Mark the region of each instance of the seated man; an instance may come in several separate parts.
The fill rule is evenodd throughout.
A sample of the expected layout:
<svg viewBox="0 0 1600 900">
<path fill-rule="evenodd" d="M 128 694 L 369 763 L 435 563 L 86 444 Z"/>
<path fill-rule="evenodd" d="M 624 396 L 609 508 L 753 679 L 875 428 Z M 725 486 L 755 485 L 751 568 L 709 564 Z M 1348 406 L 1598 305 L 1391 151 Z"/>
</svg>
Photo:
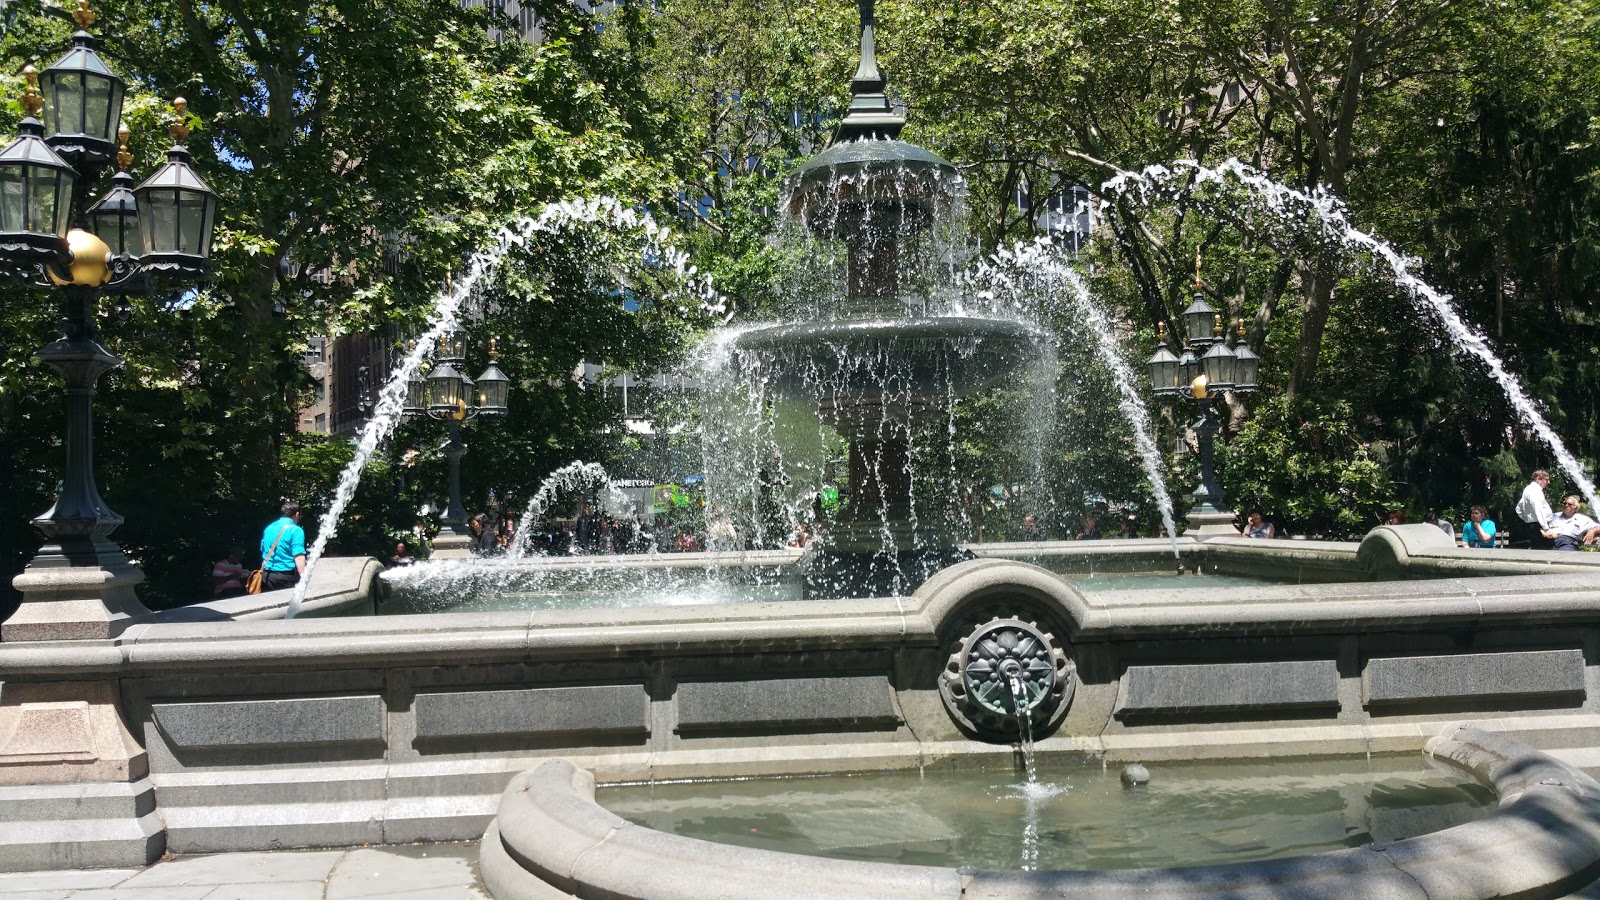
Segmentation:
<svg viewBox="0 0 1600 900">
<path fill-rule="evenodd" d="M 1561 512 L 1553 516 L 1543 533 L 1546 538 L 1553 540 L 1555 551 L 1577 551 L 1582 544 L 1592 544 L 1600 533 L 1600 523 L 1579 511 L 1579 499 L 1576 495 L 1564 498 Z"/>
<path fill-rule="evenodd" d="M 1473 505 L 1470 510 L 1470 520 L 1463 526 L 1462 539 L 1466 546 L 1470 548 L 1495 548 L 1496 523 L 1492 520 L 1486 518 L 1486 508 L 1481 505 Z"/>
</svg>

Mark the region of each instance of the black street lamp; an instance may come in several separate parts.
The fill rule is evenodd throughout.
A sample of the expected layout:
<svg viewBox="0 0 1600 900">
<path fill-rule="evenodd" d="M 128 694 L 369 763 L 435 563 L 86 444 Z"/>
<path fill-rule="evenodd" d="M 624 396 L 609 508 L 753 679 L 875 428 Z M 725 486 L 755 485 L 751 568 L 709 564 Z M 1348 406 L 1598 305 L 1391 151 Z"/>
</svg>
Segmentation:
<svg viewBox="0 0 1600 900">
<path fill-rule="evenodd" d="M 407 382 L 407 396 L 403 413 L 409 417 L 426 416 L 446 423 L 448 440 L 440 447 L 449 462 L 448 507 L 440 521 L 458 535 L 466 533 L 467 513 L 461 499 L 460 461 L 467 449 L 460 436 L 462 426 L 479 415 L 498 415 L 506 412 L 509 380 L 498 367 L 496 341 L 491 339 L 488 350 L 489 362 L 487 369 L 474 380 L 464 375 L 465 361 L 462 341 L 441 337 L 437 359 L 431 373 L 425 376 L 419 371 Z"/>
<path fill-rule="evenodd" d="M 32 522 L 47 539 L 26 571 L 12 583 L 25 596 L 21 607 L 0 629 L 0 640 L 110 638 L 126 618 L 147 612 L 132 591 L 143 575 L 107 537 L 124 521 L 100 498 L 93 472 L 93 401 L 98 377 L 122 364 L 101 342 L 94 309 L 102 292 L 129 293 L 147 289 L 153 276 L 207 277 L 217 196 L 188 165 L 186 107 L 181 97 L 173 102 L 178 119 L 169 129 L 175 141 L 167 165 L 142 186 L 133 189 L 126 129 L 120 123 L 124 84 L 100 59 L 87 29 L 95 20 L 86 0 L 79 0 L 74 17 L 79 26 L 70 51 L 42 74 L 28 65 L 20 136 L 0 153 L 0 278 L 59 290 L 64 304 L 59 337 L 34 354 L 64 377 L 67 397 L 66 470 L 56 504 Z M 111 186 L 91 205 L 91 192 L 119 145 Z M 171 232 L 182 237 L 176 244 L 165 236 Z"/>
<path fill-rule="evenodd" d="M 1208 305 L 1199 293 L 1199 261 L 1197 256 L 1196 295 L 1183 316 L 1188 345 L 1179 359 L 1167 348 L 1165 323 L 1158 325 L 1158 348 L 1147 363 L 1153 393 L 1159 397 L 1187 397 L 1198 405 L 1200 416 L 1191 426 L 1197 437 L 1201 461 L 1201 482 L 1192 493 L 1193 505 L 1187 519 L 1196 530 L 1212 527 L 1231 529 L 1234 513 L 1227 508 L 1225 491 L 1216 480 L 1213 452 L 1214 440 L 1220 426 L 1213 409 L 1213 401 L 1222 394 L 1250 394 L 1257 389 L 1259 359 L 1246 342 L 1243 321 L 1239 320 L 1235 347 L 1228 348 L 1221 314 Z"/>
</svg>

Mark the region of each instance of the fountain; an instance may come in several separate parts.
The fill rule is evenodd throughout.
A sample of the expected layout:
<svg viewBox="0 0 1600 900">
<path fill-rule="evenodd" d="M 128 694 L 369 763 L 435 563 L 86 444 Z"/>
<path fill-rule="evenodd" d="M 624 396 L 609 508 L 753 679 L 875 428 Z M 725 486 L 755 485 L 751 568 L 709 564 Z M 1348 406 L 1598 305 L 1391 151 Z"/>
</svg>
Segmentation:
<svg viewBox="0 0 1600 900">
<path fill-rule="evenodd" d="M 975 394 L 1009 383 L 1030 391 L 1053 382 L 1054 366 L 1044 332 L 1022 320 L 947 310 L 923 288 L 929 267 L 947 266 L 955 251 L 936 236 L 958 209 L 965 185 L 951 162 L 898 138 L 905 123 L 885 95 L 886 79 L 876 62 L 872 3 L 862 5 L 860 64 L 850 86 L 852 100 L 830 147 L 798 167 L 784 183 L 781 206 L 804 230 L 821 257 L 842 245 L 844 290 L 809 319 L 738 329 L 713 341 L 702 380 L 717 387 L 719 428 L 741 422 L 744 434 L 717 433 L 708 438 L 707 473 L 721 509 L 745 512 L 738 526 L 759 536 L 767 526 L 751 487 L 783 480 L 801 482 L 788 504 L 790 518 L 805 517 L 821 483 L 816 467 L 770 473 L 797 449 L 772 446 L 770 419 L 784 412 L 820 423 L 818 442 L 841 441 L 848 464 L 848 502 L 838 520 L 830 523 L 826 550 L 814 560 L 807 574 L 808 595 L 860 597 L 904 593 L 962 556 L 958 549 L 959 500 L 933 481 L 946 466 L 926 460 L 953 438 L 955 406 Z"/>
<path fill-rule="evenodd" d="M 950 164 L 902 142 L 873 57 L 871 3 L 863 10 L 863 59 L 842 139 L 791 179 L 786 204 L 845 285 L 808 319 L 723 330 L 704 351 L 725 379 L 711 400 L 708 458 L 727 467 L 712 503 L 758 548 L 770 493 L 799 514 L 830 463 L 846 461 L 852 503 L 815 554 L 809 548 L 586 559 L 461 560 L 396 574 L 453 593 L 538 572 L 534 594 L 583 593 L 577 602 L 473 606 L 452 614 L 309 618 L 336 608 L 375 611 L 375 561 L 327 559 L 293 596 L 241 598 L 148 616 L 108 640 L 0 643 L 0 809 L 25 827 L 0 829 L 0 868 L 129 866 L 174 853 L 480 839 L 482 873 L 496 896 L 1140 896 L 1185 894 L 1420 897 L 1557 896 L 1588 884 L 1600 868 L 1600 786 L 1576 767 L 1600 760 L 1600 561 L 1591 554 L 1461 550 L 1433 526 L 1378 527 L 1359 543 L 1183 535 L 1167 539 L 963 544 L 960 498 L 939 494 L 965 406 L 1019 388 L 1049 368 L 1049 344 L 1007 296 L 1045 284 L 1095 332 L 1155 491 L 1161 474 L 1132 381 L 1079 279 L 1043 246 L 998 255 L 963 283 L 967 301 L 928 288 L 928 272 L 955 264 L 930 245 L 961 189 Z M 1000 853 L 968 857 L 938 814 L 876 795 L 847 821 L 858 846 L 897 844 L 883 855 L 824 863 L 787 851 L 838 848 L 840 814 L 814 816 L 799 845 L 749 847 L 725 835 L 669 834 L 617 814 L 605 785 L 735 780 L 764 804 L 758 824 L 784 814 L 792 776 L 897 777 L 937 803 L 942 782 L 978 772 L 1011 823 Z M 1249 794 L 1287 783 L 1287 797 L 1242 809 L 1242 819 L 1284 816 L 1273 845 L 1206 815 L 1178 830 L 1216 829 L 1180 852 L 1149 836 L 1182 765 L 1245 768 Z M 600 219 L 667 240 L 620 203 L 572 204 L 509 228 L 441 305 L 432 327 L 447 329 L 478 275 L 541 231 Z M 1393 767 L 1434 780 L 1447 765 L 1448 802 L 1400 786 L 1372 799 Z M 1116 833 L 1112 861 L 1074 852 L 1138 805 L 1155 817 Z M 599 470 L 575 464 L 535 498 L 535 515 L 555 491 L 605 485 Z M 403 399 L 386 388 L 357 460 L 381 442 Z M 753 589 L 722 595 L 702 574 L 737 570 Z M 629 603 L 625 588 L 650 581 L 657 600 Z M 1167 575 L 1174 551 L 1195 575 Z M 682 257 L 658 253 L 697 286 Z M 594 579 L 574 592 L 567 573 Z"/>
</svg>

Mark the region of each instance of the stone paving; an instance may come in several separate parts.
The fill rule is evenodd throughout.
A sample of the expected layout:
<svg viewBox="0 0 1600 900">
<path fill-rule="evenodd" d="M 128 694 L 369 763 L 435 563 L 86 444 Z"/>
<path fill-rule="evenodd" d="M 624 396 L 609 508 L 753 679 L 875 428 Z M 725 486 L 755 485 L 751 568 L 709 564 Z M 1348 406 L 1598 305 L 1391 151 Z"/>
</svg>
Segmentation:
<svg viewBox="0 0 1600 900">
<path fill-rule="evenodd" d="M 297 851 L 230 853 L 178 857 L 140 868 L 14 873 L 0 873 L 0 898 L 7 900 L 323 900 L 359 900 L 363 898 L 400 898 L 404 900 L 490 900 L 476 870 L 477 842 L 460 843 Z"/>
</svg>

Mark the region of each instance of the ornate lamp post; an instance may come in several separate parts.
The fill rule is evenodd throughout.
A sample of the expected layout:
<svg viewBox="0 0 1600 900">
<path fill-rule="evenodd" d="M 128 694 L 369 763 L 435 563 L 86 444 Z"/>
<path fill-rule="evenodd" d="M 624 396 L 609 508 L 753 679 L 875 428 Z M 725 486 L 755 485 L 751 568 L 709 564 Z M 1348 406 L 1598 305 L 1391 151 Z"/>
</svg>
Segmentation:
<svg viewBox="0 0 1600 900">
<path fill-rule="evenodd" d="M 66 470 L 55 506 L 32 521 L 47 540 L 25 572 L 12 583 L 25 596 L 20 610 L 0 628 L 0 641 L 110 638 L 126 618 L 147 612 L 132 591 L 143 575 L 107 537 L 124 520 L 100 498 L 93 472 L 93 400 L 98 377 L 122 364 L 101 342 L 95 319 L 95 306 L 102 292 L 129 293 L 145 290 L 156 277 L 195 281 L 206 277 L 218 197 L 189 166 L 185 100 L 177 98 L 168 162 L 136 189 L 129 173 L 128 132 L 120 123 L 124 86 L 95 53 L 95 40 L 86 30 L 95 18 L 86 0 L 79 0 L 74 17 L 80 28 L 68 53 L 42 73 L 28 65 L 20 136 L 0 153 L 0 278 L 59 290 L 64 305 L 59 337 L 34 354 L 64 377 L 67 397 Z M 91 205 L 91 189 L 114 158 L 118 169 L 108 189 Z"/>
<path fill-rule="evenodd" d="M 403 412 L 409 417 L 425 416 L 444 422 L 447 428 L 447 440 L 442 447 L 449 464 L 448 490 L 449 494 L 448 507 L 441 521 L 457 536 L 466 535 L 467 513 L 461 500 L 460 461 L 467 449 L 460 436 L 463 425 L 481 414 L 496 415 L 506 413 L 509 380 L 498 367 L 496 341 L 491 339 L 488 350 L 489 362 L 487 369 L 475 379 L 464 376 L 465 360 L 462 341 L 442 337 L 433 371 L 425 377 L 419 372 L 407 383 L 407 399 Z M 442 539 L 435 547 L 446 550 L 451 542 Z"/>
<path fill-rule="evenodd" d="M 1197 254 L 1194 299 L 1183 315 L 1187 344 L 1180 358 L 1167 348 L 1165 323 L 1160 323 L 1158 348 L 1146 365 L 1156 397 L 1187 397 L 1198 405 L 1200 416 L 1191 426 L 1198 438 L 1201 461 L 1201 482 L 1192 495 L 1194 503 L 1187 518 L 1192 529 L 1232 531 L 1233 512 L 1226 506 L 1226 493 L 1216 480 L 1213 453 L 1214 438 L 1220 428 L 1212 403 L 1219 395 L 1232 393 L 1247 394 L 1257 390 L 1259 359 L 1246 342 L 1243 321 L 1239 319 L 1235 346 L 1229 349 L 1221 314 L 1205 302 L 1199 291 L 1199 259 Z"/>
</svg>

